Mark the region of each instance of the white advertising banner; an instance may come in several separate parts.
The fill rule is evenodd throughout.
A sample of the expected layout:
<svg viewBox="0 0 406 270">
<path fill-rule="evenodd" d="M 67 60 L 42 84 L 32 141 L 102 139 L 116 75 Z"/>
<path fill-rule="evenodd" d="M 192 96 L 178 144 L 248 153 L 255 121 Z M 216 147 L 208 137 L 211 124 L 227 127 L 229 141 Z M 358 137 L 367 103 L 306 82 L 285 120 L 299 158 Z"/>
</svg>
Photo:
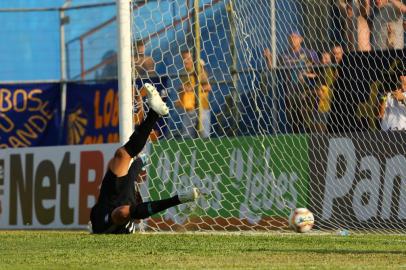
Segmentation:
<svg viewBox="0 0 406 270">
<path fill-rule="evenodd" d="M 98 195 L 100 185 L 108 162 L 113 155 L 119 144 L 101 144 L 97 145 L 88 145 L 10 149 L 1 149 L 0 154 L 0 229 L 74 229 L 85 228 L 89 220 L 90 210 L 94 204 Z"/>
</svg>

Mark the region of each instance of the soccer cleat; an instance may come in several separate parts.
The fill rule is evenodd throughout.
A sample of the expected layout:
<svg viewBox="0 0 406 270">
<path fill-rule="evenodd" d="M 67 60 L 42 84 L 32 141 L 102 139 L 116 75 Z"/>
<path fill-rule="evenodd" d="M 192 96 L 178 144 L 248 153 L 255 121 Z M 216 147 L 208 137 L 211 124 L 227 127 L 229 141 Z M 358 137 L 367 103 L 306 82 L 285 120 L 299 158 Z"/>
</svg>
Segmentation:
<svg viewBox="0 0 406 270">
<path fill-rule="evenodd" d="M 191 202 L 195 200 L 203 195 L 201 191 L 197 188 L 193 188 L 187 191 L 178 193 L 178 197 L 180 202 L 183 203 Z"/>
<path fill-rule="evenodd" d="M 148 83 L 144 85 L 147 92 L 148 97 L 148 101 L 149 107 L 161 116 L 165 116 L 169 113 L 169 109 L 165 103 L 160 96 L 157 90 L 152 84 Z"/>
<path fill-rule="evenodd" d="M 90 234 L 91 233 L 92 235 L 93 231 L 92 226 L 92 222 L 90 221 L 89 220 L 87 228 Z"/>
</svg>

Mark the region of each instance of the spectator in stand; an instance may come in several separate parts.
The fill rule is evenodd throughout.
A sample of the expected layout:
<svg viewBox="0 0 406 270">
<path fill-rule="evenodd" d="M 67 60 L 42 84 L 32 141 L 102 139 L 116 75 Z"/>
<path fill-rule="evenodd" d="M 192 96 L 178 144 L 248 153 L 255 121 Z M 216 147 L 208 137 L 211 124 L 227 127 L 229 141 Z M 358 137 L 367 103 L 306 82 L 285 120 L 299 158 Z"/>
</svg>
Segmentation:
<svg viewBox="0 0 406 270">
<path fill-rule="evenodd" d="M 155 63 L 152 57 L 145 55 L 145 45 L 144 40 L 140 39 L 133 43 L 134 56 L 133 60 L 137 78 L 137 80 L 140 80 L 144 82 L 150 82 L 149 77 L 156 77 Z M 144 119 L 144 100 L 147 95 L 147 92 L 143 86 L 139 91 L 135 90 L 134 93 L 135 102 L 134 111 L 134 122 L 135 126 L 140 125 Z M 161 132 L 157 131 L 159 130 L 155 128 L 151 131 L 149 139 L 156 142 L 161 134 L 162 130 L 160 129 Z M 161 125 L 162 118 L 157 122 Z M 162 97 L 165 99 L 163 94 Z"/>
<path fill-rule="evenodd" d="M 326 65 L 324 66 L 330 65 L 332 64 L 332 60 L 331 55 L 329 52 L 322 52 L 321 55 L 321 61 L 320 61 L 322 65 Z"/>
<path fill-rule="evenodd" d="M 321 55 L 321 63 L 323 66 L 323 68 L 320 75 L 319 74 L 320 82 L 316 90 L 317 96 L 317 103 L 316 110 L 313 116 L 314 120 L 312 128 L 312 131 L 315 132 L 323 133 L 327 131 L 327 122 L 329 118 L 330 105 L 331 101 L 332 94 L 331 87 L 334 81 L 335 74 L 334 69 L 331 65 L 332 63 L 331 54 L 328 52 L 323 52 Z"/>
<path fill-rule="evenodd" d="M 339 64 L 341 63 L 343 59 L 344 53 L 343 49 L 341 45 L 335 45 L 332 49 L 333 58 L 332 61 L 335 64 Z"/>
<path fill-rule="evenodd" d="M 145 55 L 145 46 L 144 41 L 140 39 L 133 43 L 134 56 L 133 60 L 134 62 L 134 66 L 138 76 L 142 78 L 146 78 L 149 76 L 155 76 L 155 63 L 152 57 Z M 118 73 L 117 58 L 117 53 L 113 50 L 109 50 L 103 55 L 102 59 L 102 63 L 105 63 L 101 73 L 96 75 L 96 79 L 103 78 L 116 78 Z"/>
<path fill-rule="evenodd" d="M 202 128 L 200 135 L 202 138 L 206 138 L 210 136 L 211 128 L 211 117 L 209 99 L 209 94 L 212 89 L 210 85 L 207 72 L 204 66 L 205 64 L 203 60 L 200 61 L 201 72 L 199 78 L 199 82 L 201 87 L 201 91 L 200 95 L 196 94 L 197 80 L 197 74 L 192 54 L 189 50 L 181 51 L 181 54 L 185 70 L 187 74 L 181 78 L 182 82 L 182 86 L 180 90 L 179 99 L 176 105 L 185 111 L 182 115 L 183 127 L 183 131 L 182 136 L 189 138 L 194 138 L 197 136 L 196 127 L 198 116 L 196 97 L 200 96 L 200 100 L 199 99 L 201 109 L 200 113 Z"/>
<path fill-rule="evenodd" d="M 327 132 L 329 121 L 332 121 L 330 112 L 332 107 L 333 97 L 333 93 L 334 85 L 338 77 L 338 65 L 340 65 L 343 59 L 344 53 L 343 48 L 338 44 L 333 46 L 331 50 L 331 54 L 327 52 L 322 53 L 321 63 L 324 67 L 322 71 L 319 76 L 319 81 L 320 83 L 317 89 L 318 102 L 317 105 L 317 113 L 314 118 L 315 118 L 315 122 L 314 129 L 317 132 Z"/>
<path fill-rule="evenodd" d="M 117 61 L 117 55 L 116 51 L 112 50 L 108 50 L 103 56 L 100 62 L 104 64 L 101 73 L 96 73 L 96 79 L 104 79 L 109 78 L 107 79 L 112 79 L 117 77 L 118 70 Z"/>
<path fill-rule="evenodd" d="M 317 74 L 313 71 L 312 66 L 319 63 L 319 59 L 316 52 L 303 46 L 304 39 L 299 31 L 292 31 L 289 35 L 288 40 L 289 44 L 289 48 L 279 56 L 277 62 L 279 66 L 283 66 L 289 68 L 283 82 L 286 90 L 285 96 L 286 112 L 287 121 L 291 132 L 296 133 L 304 132 L 309 127 L 310 115 L 314 107 L 314 103 L 312 102 L 316 85 L 315 85 Z M 272 68 L 272 56 L 270 51 L 267 47 L 264 51 L 264 55 L 268 68 Z"/>
<path fill-rule="evenodd" d="M 401 1 L 397 0 L 374 0 L 375 6 L 373 10 L 371 18 L 372 22 L 372 48 L 376 50 L 397 49 L 404 49 L 404 39 L 403 18 L 402 14 L 406 12 L 406 7 Z"/>
<path fill-rule="evenodd" d="M 344 55 L 344 51 L 342 45 L 337 44 L 332 47 L 332 64 L 335 64 L 330 69 L 326 69 L 326 71 L 322 79 L 322 85 L 327 86 L 330 92 L 329 97 L 328 111 L 329 111 L 328 115 L 327 128 L 329 132 L 337 132 L 340 126 L 340 122 L 342 118 L 341 114 L 347 105 L 347 101 L 346 94 L 341 91 L 335 91 L 338 84 L 342 82 L 342 78 L 339 77 L 340 64 L 342 63 Z"/>
<path fill-rule="evenodd" d="M 371 33 L 369 24 L 368 23 L 368 17 L 370 14 L 370 0 L 338 0 L 338 5 L 341 15 L 343 22 L 342 24 L 343 26 L 346 48 L 347 51 L 371 51 L 370 37 Z"/>
<path fill-rule="evenodd" d="M 141 39 L 136 41 L 133 47 L 134 47 L 134 63 L 135 69 L 139 77 L 144 77 L 144 78 L 152 75 L 153 77 L 155 74 L 155 63 L 152 57 L 148 56 L 145 55 L 145 45 L 144 40 Z"/>
<path fill-rule="evenodd" d="M 327 78 L 327 82 L 326 83 L 331 87 L 338 77 L 338 66 L 342 63 L 344 55 L 344 51 L 342 47 L 343 46 L 336 44 L 338 45 L 334 45 L 331 51 L 332 53 L 332 64 L 336 65 L 331 68 L 332 74 Z"/>
<path fill-rule="evenodd" d="M 381 119 L 381 126 L 383 130 L 406 130 L 406 75 L 402 75 L 400 78 L 400 87 L 394 91 L 389 93 L 383 97 L 380 107 L 379 116 Z"/>
<path fill-rule="evenodd" d="M 279 65 L 286 66 L 310 66 L 314 64 L 318 64 L 319 62 L 318 55 L 314 50 L 308 49 L 303 46 L 304 39 L 299 31 L 292 31 L 288 38 L 290 46 L 288 50 L 281 54 L 279 60 Z"/>
</svg>

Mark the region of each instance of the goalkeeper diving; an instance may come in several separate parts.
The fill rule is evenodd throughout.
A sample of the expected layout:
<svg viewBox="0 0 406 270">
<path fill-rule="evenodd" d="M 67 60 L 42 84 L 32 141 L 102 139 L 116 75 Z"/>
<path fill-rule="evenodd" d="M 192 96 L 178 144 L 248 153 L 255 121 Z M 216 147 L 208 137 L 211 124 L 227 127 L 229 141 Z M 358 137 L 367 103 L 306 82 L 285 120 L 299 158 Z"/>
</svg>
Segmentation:
<svg viewBox="0 0 406 270">
<path fill-rule="evenodd" d="M 149 111 L 145 120 L 138 126 L 130 137 L 128 142 L 116 150 L 114 157 L 109 161 L 107 171 L 102 182 L 99 196 L 97 202 L 91 210 L 90 219 L 91 231 L 96 234 L 105 233 L 121 234 L 134 232 L 135 224 L 136 220 L 143 219 L 174 206 L 193 201 L 201 196 L 201 192 L 196 188 L 192 188 L 183 193 L 179 193 L 173 197 L 161 200 L 146 202 L 140 202 L 137 195 L 134 187 L 135 181 L 141 171 L 144 164 L 142 158 L 137 157 L 144 147 L 148 139 L 150 133 L 159 118 L 168 114 L 169 110 L 167 106 L 163 101 L 155 87 L 150 84 L 144 84 L 148 97 Z M 130 163 L 134 157 L 136 158 L 134 162 Z"/>
</svg>

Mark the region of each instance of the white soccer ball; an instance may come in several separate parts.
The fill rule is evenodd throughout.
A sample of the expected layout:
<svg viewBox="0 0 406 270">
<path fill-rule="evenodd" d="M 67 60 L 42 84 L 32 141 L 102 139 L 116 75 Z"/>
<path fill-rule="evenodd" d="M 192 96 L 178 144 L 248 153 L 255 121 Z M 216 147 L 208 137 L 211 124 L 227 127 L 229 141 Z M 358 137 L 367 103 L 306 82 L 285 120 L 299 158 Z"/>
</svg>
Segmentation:
<svg viewBox="0 0 406 270">
<path fill-rule="evenodd" d="M 295 231 L 300 233 L 304 233 L 310 231 L 312 228 L 314 224 L 314 216 L 312 212 L 311 212 L 306 208 L 298 208 L 291 212 L 291 213 L 289 217 L 289 226 Z"/>
</svg>

